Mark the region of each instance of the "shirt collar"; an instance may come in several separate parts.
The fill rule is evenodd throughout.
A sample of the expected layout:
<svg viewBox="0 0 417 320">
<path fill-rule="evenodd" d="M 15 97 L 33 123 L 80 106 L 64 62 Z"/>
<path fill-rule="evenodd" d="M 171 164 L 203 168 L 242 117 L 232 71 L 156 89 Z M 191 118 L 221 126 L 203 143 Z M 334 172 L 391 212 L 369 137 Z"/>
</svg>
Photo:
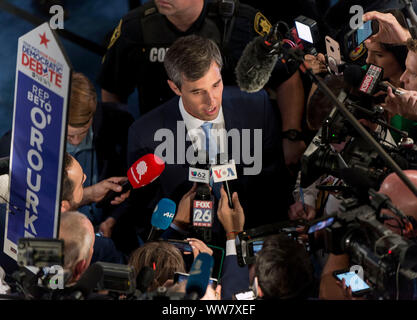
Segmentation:
<svg viewBox="0 0 417 320">
<path fill-rule="evenodd" d="M 203 123 L 208 122 L 215 124 L 224 124 L 223 111 L 222 107 L 220 107 L 220 110 L 217 117 L 213 120 L 209 121 L 206 121 L 196 118 L 190 114 L 186 111 L 183 104 L 182 97 L 180 97 L 179 102 L 179 109 L 188 131 L 200 128 Z"/>
</svg>

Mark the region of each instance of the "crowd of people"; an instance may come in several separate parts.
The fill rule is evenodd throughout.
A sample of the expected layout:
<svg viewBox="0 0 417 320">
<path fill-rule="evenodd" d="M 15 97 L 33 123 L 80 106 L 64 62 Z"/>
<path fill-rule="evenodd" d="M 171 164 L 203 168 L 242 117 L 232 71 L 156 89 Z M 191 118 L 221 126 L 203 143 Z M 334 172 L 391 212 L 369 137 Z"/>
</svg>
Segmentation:
<svg viewBox="0 0 417 320">
<path fill-rule="evenodd" d="M 305 63 L 277 59 L 265 88 L 254 93 L 243 92 L 237 85 L 235 69 L 247 45 L 257 37 L 266 37 L 273 28 L 266 15 L 243 1 L 233 1 L 233 10 L 223 1 L 152 0 L 131 10 L 120 21 L 109 40 L 97 79 L 102 95 L 97 94 L 92 81 L 79 71 L 72 73 L 63 179 L 59 236 L 64 242 L 64 268 L 68 273 L 66 287 L 74 286 L 90 265 L 100 261 L 132 266 L 136 277 L 146 268 L 153 269 L 153 277 L 144 291 L 149 293 L 165 286 L 169 292 L 184 292 L 185 287 L 174 281 L 176 273 L 189 273 L 192 261 L 202 253 L 212 255 L 219 270 L 216 288 L 210 284 L 201 299 L 216 300 L 238 299 L 239 293 L 250 292 L 254 299 L 373 299 L 372 289 L 358 298 L 347 281 L 338 281 L 333 274 L 356 264 L 351 253 L 324 250 L 324 230 L 309 234 L 307 230 L 316 221 L 341 214 L 343 201 L 350 197 L 342 190 L 361 188 L 345 181 L 334 171 L 308 171 L 308 178 L 301 160 L 313 139 L 324 135 L 323 125 L 335 105 L 303 70 L 307 67 L 317 76 L 322 78 L 336 96 L 345 91 L 356 104 L 366 103 L 369 110 L 376 105 L 383 107 L 383 116 L 390 129 L 382 128 L 380 120 L 360 119 L 362 125 L 379 137 L 384 129 L 384 143 L 395 147 L 403 142 L 400 131 L 407 132 L 408 138 L 417 139 L 417 40 L 412 38 L 406 19 L 398 8 L 382 8 L 364 13 L 364 21 L 378 21 L 380 29 L 362 44 L 363 55 L 355 58 L 344 54 L 345 70 L 351 65 L 376 65 L 383 68 L 384 76 L 400 93 L 388 86 L 387 92 L 377 92 L 373 98 L 363 98 L 352 84 L 345 82 L 342 75 L 331 71 L 324 50 L 324 36 L 328 33 L 342 44 L 346 28 L 330 18 L 332 12 L 342 12 L 344 1 L 305 1 L 297 10 L 302 15 L 308 6 L 320 25 L 320 40 L 314 45 L 319 53 L 304 52 Z M 213 205 L 212 225 L 209 238 L 197 232 L 193 220 L 193 200 L 200 200 L 198 189 L 201 184 L 189 180 L 189 169 L 197 165 L 187 162 L 186 151 L 205 156 L 202 167 L 219 164 L 219 154 L 234 162 L 238 179 L 229 181 L 230 194 L 222 184 L 210 178 L 208 184 Z M 389 197 L 394 206 L 403 212 L 406 222 L 400 219 L 396 211 L 378 208 L 374 215 L 381 215 L 381 226 L 412 243 L 416 240 L 417 198 L 397 175 L 384 166 L 384 176 L 371 187 Z M 150 185 L 124 192 L 120 184 L 128 179 L 126 173 L 136 161 L 147 154 L 155 154 L 166 160 L 163 172 Z M 287 232 L 270 232 L 262 235 L 261 247 L 253 264 L 242 266 L 239 260 L 239 235 L 246 230 L 278 224 L 296 224 L 296 238 Z M 162 197 L 176 202 L 176 211 L 171 224 L 157 239 L 147 240 L 152 228 L 151 217 Z M 127 97 L 138 89 L 140 116 L 136 119 L 126 110 Z M 349 131 L 342 141 L 330 141 L 330 149 L 339 156 L 355 138 Z M 1 156 L 7 156 L 10 148 L 10 133 L 0 139 Z M 405 175 L 417 186 L 417 170 L 404 170 Z M 109 203 L 98 205 L 110 191 L 118 193 Z M 191 251 L 187 252 L 168 239 L 190 244 Z M 364 9 L 374 9 L 376 1 L 363 1 Z M 231 139 L 230 132 L 238 133 L 239 140 Z M 161 139 L 161 132 L 171 132 L 173 139 L 166 135 Z M 223 255 L 213 253 L 219 248 Z M 256 174 L 246 174 L 252 168 Z"/>
</svg>

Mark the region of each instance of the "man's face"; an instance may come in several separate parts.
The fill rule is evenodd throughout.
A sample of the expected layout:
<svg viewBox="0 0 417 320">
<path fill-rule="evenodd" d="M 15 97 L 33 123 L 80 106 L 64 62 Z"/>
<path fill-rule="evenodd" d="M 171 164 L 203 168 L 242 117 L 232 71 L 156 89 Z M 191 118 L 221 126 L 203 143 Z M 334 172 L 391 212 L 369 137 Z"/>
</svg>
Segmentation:
<svg viewBox="0 0 417 320">
<path fill-rule="evenodd" d="M 90 119 L 86 125 L 82 127 L 73 127 L 70 125 L 68 125 L 67 130 L 67 141 L 71 144 L 75 146 L 79 145 L 85 138 L 92 123 L 92 119 Z"/>
<path fill-rule="evenodd" d="M 72 182 L 74 187 L 72 200 L 71 203 L 71 207 L 78 207 L 78 204 L 82 201 L 83 195 L 83 183 L 85 182 L 86 176 L 83 172 L 82 168 L 77 160 L 73 159 L 72 163 L 68 171 L 68 176 L 69 178 Z"/>
<path fill-rule="evenodd" d="M 408 53 L 406 61 L 406 69 L 404 73 L 402 75 L 400 79 L 404 84 L 404 89 L 409 90 L 417 91 L 417 54 L 411 51 L 408 51 Z"/>
<path fill-rule="evenodd" d="M 195 82 L 188 81 L 183 78 L 181 90 L 179 94 L 182 98 L 185 110 L 194 117 L 204 121 L 209 121 L 213 120 L 217 117 L 221 107 L 222 101 L 223 84 L 221 75 L 221 71 L 218 65 L 213 61 L 205 76 Z"/>
</svg>

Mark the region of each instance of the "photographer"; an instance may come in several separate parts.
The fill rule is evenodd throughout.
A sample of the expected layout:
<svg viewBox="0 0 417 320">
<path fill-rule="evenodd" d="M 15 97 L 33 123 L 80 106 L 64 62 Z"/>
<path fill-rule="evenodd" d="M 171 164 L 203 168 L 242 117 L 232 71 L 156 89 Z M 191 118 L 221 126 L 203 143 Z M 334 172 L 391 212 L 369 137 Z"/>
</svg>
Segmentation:
<svg viewBox="0 0 417 320">
<path fill-rule="evenodd" d="M 59 238 L 64 240 L 64 269 L 70 271 L 71 275 L 66 285 L 70 285 L 75 283 L 89 266 L 93 255 L 93 250 L 95 238 L 93 226 L 87 217 L 80 213 L 75 211 L 68 211 L 61 214 L 60 221 L 60 229 Z"/>
<path fill-rule="evenodd" d="M 352 298 L 348 293 L 350 289 L 348 285 L 345 290 L 343 285 L 337 283 L 333 275 L 333 271 L 349 268 L 350 259 L 348 254 L 337 255 L 330 254 L 323 271 L 320 284 L 320 298 L 325 299 L 339 299 L 343 300 Z M 400 179 L 394 172 L 386 177 L 378 191 L 388 196 L 394 205 L 406 215 L 412 221 L 417 218 L 417 198 Z M 386 217 L 384 223 L 390 230 L 407 238 L 416 238 L 416 230 L 403 229 L 402 225 L 396 216 L 389 210 L 383 209 L 382 212 Z M 406 170 L 404 172 L 414 185 L 417 185 L 417 170 Z"/>
</svg>

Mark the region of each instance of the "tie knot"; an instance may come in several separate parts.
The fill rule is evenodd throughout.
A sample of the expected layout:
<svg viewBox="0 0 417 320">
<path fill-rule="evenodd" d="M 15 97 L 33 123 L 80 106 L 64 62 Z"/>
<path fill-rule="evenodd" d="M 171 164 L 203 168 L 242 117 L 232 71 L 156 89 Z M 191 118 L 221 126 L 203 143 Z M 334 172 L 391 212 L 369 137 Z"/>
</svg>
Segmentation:
<svg viewBox="0 0 417 320">
<path fill-rule="evenodd" d="M 207 136 L 207 132 L 211 129 L 212 129 L 213 123 L 209 122 L 204 122 L 201 126 L 204 131 L 206 134 Z"/>
</svg>

